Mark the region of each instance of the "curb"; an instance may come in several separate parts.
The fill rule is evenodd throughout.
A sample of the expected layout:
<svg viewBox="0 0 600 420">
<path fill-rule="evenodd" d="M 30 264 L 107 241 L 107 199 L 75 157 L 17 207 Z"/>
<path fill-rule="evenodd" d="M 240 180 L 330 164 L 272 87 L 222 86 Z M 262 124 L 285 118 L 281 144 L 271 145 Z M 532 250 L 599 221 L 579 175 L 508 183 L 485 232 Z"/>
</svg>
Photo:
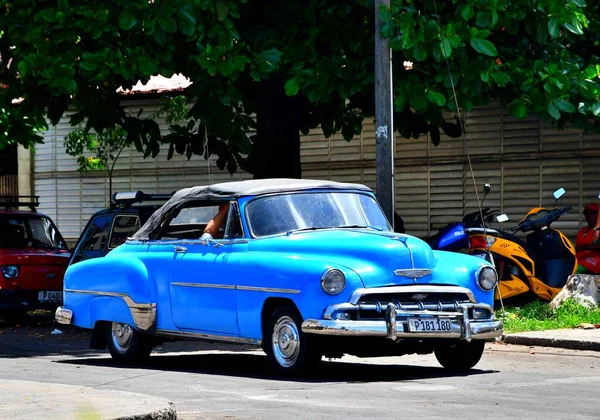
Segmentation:
<svg viewBox="0 0 600 420">
<path fill-rule="evenodd" d="M 46 420 L 50 418 L 81 420 L 87 419 L 134 420 L 177 420 L 177 413 L 174 403 L 166 399 L 132 392 L 100 389 L 88 387 L 46 382 L 40 382 L 0 379 L 0 418 L 9 418 L 15 420 Z"/>
<path fill-rule="evenodd" d="M 177 415 L 174 403 L 169 400 L 168 407 L 153 412 L 140 415 L 114 417 L 109 420 L 177 420 Z"/>
<path fill-rule="evenodd" d="M 543 337 L 536 337 L 524 335 L 514 335 L 510 334 L 508 335 L 503 335 L 501 339 L 504 343 L 508 344 L 549 347 L 570 349 L 579 350 L 583 350 L 600 351 L 600 342 L 564 339 L 549 338 Z"/>
</svg>

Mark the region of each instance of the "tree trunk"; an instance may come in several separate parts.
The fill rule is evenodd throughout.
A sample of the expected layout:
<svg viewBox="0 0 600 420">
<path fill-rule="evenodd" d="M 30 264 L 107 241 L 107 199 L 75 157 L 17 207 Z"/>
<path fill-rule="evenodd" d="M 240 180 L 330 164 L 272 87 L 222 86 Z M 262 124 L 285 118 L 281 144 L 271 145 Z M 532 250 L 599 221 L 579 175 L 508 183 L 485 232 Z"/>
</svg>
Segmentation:
<svg viewBox="0 0 600 420">
<path fill-rule="evenodd" d="M 265 178 L 301 178 L 300 143 L 300 100 L 299 96 L 289 97 L 285 94 L 283 81 L 276 79 L 260 82 L 256 94 L 257 108 L 257 132 L 255 140 L 255 146 L 256 162 L 254 178 L 258 179 Z"/>
</svg>

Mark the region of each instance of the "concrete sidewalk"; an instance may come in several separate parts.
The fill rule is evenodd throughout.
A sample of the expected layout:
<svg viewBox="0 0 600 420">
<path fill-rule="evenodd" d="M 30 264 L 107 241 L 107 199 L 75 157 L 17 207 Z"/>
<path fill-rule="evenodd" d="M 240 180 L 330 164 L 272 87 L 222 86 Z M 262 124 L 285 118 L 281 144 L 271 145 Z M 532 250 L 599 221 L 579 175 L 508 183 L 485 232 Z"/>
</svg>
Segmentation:
<svg viewBox="0 0 600 420">
<path fill-rule="evenodd" d="M 124 419 L 131 420 L 175 420 L 177 417 L 174 405 L 168 400 L 135 393 L 103 390 L 60 384 L 0 379 L 0 419 L 23 420 L 70 419 L 77 420 Z"/>
<path fill-rule="evenodd" d="M 600 329 L 587 329 L 576 328 L 572 329 L 568 329 L 524 332 L 511 334 L 505 334 L 501 340 L 508 344 L 512 344 L 534 346 L 554 347 L 570 349 L 600 351 Z"/>
</svg>

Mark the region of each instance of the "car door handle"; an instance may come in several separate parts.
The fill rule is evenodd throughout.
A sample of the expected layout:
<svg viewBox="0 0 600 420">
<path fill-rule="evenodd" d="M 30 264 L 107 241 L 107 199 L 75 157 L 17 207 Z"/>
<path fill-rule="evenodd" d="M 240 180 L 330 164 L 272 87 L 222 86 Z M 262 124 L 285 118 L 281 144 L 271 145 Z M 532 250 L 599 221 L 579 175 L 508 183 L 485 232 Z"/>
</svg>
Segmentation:
<svg viewBox="0 0 600 420">
<path fill-rule="evenodd" d="M 183 253 L 187 252 L 187 248 L 183 246 L 174 246 L 174 248 L 175 252 L 179 253 Z"/>
</svg>

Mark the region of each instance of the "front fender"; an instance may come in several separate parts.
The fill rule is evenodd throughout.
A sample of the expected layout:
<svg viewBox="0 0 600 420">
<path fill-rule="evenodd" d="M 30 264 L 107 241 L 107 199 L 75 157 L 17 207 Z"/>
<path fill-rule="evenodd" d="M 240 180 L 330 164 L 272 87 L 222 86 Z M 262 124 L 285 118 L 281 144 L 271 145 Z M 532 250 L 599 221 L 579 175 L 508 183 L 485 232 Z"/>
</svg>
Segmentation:
<svg viewBox="0 0 600 420">
<path fill-rule="evenodd" d="M 347 301 L 355 289 L 364 287 L 361 277 L 348 266 L 314 255 L 298 257 L 284 254 L 264 253 L 251 253 L 244 260 L 244 278 L 239 280 L 242 287 L 238 292 L 238 325 L 242 336 L 258 339 L 262 339 L 262 326 L 261 313 L 266 300 L 270 298 L 284 298 L 292 301 L 304 319 L 321 316 L 326 307 L 341 301 Z M 325 293 L 321 287 L 321 278 L 325 271 L 331 268 L 340 269 L 346 276 L 346 287 L 340 294 L 332 296 Z M 258 294 L 256 289 L 266 289 Z M 245 290 L 248 286 L 256 290 Z M 273 290 L 283 290 L 282 294 Z"/>
<path fill-rule="evenodd" d="M 433 283 L 440 284 L 450 284 L 464 287 L 470 289 L 478 303 L 486 303 L 493 307 L 494 297 L 494 292 L 481 289 L 477 281 L 477 274 L 479 269 L 485 266 L 493 267 L 489 262 L 481 258 L 459 253 L 440 251 L 434 251 L 436 262 L 436 266 L 433 272 Z"/>
</svg>

